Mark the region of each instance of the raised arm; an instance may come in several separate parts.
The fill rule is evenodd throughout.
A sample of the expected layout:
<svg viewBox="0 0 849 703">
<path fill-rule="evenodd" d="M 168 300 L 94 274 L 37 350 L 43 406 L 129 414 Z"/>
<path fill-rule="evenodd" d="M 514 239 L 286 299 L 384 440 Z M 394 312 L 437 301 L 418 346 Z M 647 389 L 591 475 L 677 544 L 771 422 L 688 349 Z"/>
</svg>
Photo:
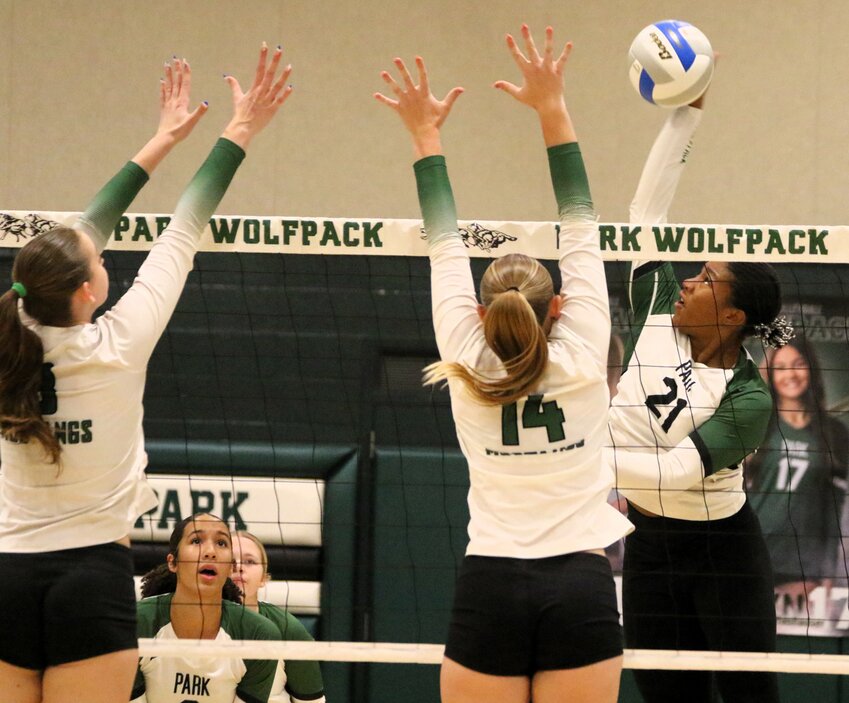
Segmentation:
<svg viewBox="0 0 849 703">
<path fill-rule="evenodd" d="M 553 29 L 546 27 L 544 49 L 541 55 L 526 24 L 522 29 L 526 52 L 522 52 L 511 35 L 507 35 L 507 46 L 523 77 L 522 85 L 518 86 L 506 81 L 497 81 L 494 85 L 537 112 L 544 142 L 548 150 L 549 165 L 561 223 L 559 235 L 561 290 L 564 300 L 560 319 L 553 325 L 549 338 L 555 339 L 576 333 L 596 353 L 600 367 L 605 367 L 610 333 L 609 305 L 604 269 L 600 254 L 593 206 L 586 174 L 574 127 L 566 105 L 563 88 L 564 70 L 573 46 L 569 41 L 555 59 Z"/>
<path fill-rule="evenodd" d="M 636 191 L 630 207 L 630 222 L 641 224 L 658 224 L 666 221 L 668 212 L 692 147 L 692 141 L 696 130 L 701 120 L 702 111 L 700 107 L 686 106 L 674 110 L 667 118 L 651 149 L 644 165 Z"/>
<path fill-rule="evenodd" d="M 651 149 L 643 168 L 635 194 L 630 207 L 630 223 L 652 225 L 666 222 L 669 210 L 692 147 L 694 134 L 701 120 L 703 97 L 692 105 L 676 109 L 667 118 Z M 628 293 L 632 310 L 639 324 L 650 314 L 657 312 L 668 312 L 678 296 L 679 287 L 670 263 L 636 261 L 631 263 Z"/>
<path fill-rule="evenodd" d="M 286 84 L 292 68 L 288 65 L 276 81 L 275 77 L 281 58 L 279 47 L 268 62 L 268 49 L 263 44 L 253 84 L 248 92 L 244 93 L 235 77 L 227 76 L 233 98 L 233 116 L 207 159 L 191 181 L 181 197 L 169 226 L 157 240 L 140 270 L 135 282 L 114 308 L 97 321 L 110 328 L 114 347 L 120 358 L 130 365 L 145 365 L 169 319 L 181 293 L 202 233 L 242 160 L 251 141 L 271 120 L 293 89 Z"/>
<path fill-rule="evenodd" d="M 401 79 L 400 86 L 386 70 L 380 74 L 396 98 L 376 93 L 375 98 L 395 111 L 410 134 L 416 160 L 414 167 L 421 210 L 427 238 L 431 267 L 431 286 L 434 329 L 441 360 L 454 362 L 480 327 L 474 285 L 467 253 L 458 230 L 456 209 L 442 148 L 440 130 L 457 98 L 464 90 L 456 86 L 440 101 L 431 92 L 426 67 L 421 57 L 415 57 L 419 79 L 417 85 L 400 57 L 393 60 Z"/>
<path fill-rule="evenodd" d="M 160 82 L 160 119 L 156 133 L 126 165 L 100 190 L 75 224 L 75 228 L 89 235 L 99 252 L 104 249 L 118 221 L 146 182 L 153 171 L 175 145 L 187 137 L 208 108 L 207 102 L 200 103 L 193 111 L 189 110 L 191 83 L 191 70 L 187 61 L 178 59 L 165 63 L 165 76 Z"/>
</svg>

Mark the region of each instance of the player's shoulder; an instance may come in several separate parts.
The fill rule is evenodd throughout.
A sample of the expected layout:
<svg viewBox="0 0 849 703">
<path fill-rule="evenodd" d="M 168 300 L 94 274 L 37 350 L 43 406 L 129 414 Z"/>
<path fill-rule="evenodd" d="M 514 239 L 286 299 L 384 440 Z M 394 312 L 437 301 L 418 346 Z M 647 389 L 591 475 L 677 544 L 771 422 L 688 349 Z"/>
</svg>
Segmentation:
<svg viewBox="0 0 849 703">
<path fill-rule="evenodd" d="M 305 639 L 312 640 L 312 636 L 308 632 L 303 624 L 297 617 L 285 609 L 270 603 L 259 602 L 259 613 L 274 623 L 283 639 L 296 639 L 300 640 Z"/>
<path fill-rule="evenodd" d="M 744 385 L 754 391 L 764 391 L 769 393 L 769 389 L 758 365 L 745 348 L 742 347 L 738 361 L 734 369 L 734 376 L 733 381 L 739 385 Z"/>
<path fill-rule="evenodd" d="M 222 604 L 222 615 L 221 628 L 234 639 L 279 639 L 279 632 L 274 624 L 270 620 L 240 604 L 225 600 Z"/>
<path fill-rule="evenodd" d="M 727 386 L 726 396 L 737 402 L 745 401 L 748 405 L 765 409 L 772 409 L 772 398 L 768 386 L 755 362 L 747 352 L 743 351 L 740 360 L 734 370 L 733 375 Z"/>
<path fill-rule="evenodd" d="M 172 593 L 144 598 L 138 601 L 136 605 L 137 620 L 139 633 L 150 633 L 150 637 L 170 621 L 170 606 L 173 595 Z"/>
</svg>

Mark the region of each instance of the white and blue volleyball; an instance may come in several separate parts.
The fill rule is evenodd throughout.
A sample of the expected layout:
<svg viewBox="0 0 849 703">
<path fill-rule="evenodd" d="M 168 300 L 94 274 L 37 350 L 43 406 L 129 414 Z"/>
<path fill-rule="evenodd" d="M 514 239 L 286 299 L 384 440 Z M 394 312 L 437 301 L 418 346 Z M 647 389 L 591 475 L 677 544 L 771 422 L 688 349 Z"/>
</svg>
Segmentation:
<svg viewBox="0 0 849 703">
<path fill-rule="evenodd" d="M 705 92 L 712 78 L 714 69 L 714 55 L 709 40 L 698 28 L 686 22 L 675 20 L 666 20 L 649 25 L 639 32 L 630 47 L 629 58 L 631 63 L 629 76 L 632 84 L 642 97 L 649 102 L 663 107 L 676 108 L 693 102 Z"/>
</svg>

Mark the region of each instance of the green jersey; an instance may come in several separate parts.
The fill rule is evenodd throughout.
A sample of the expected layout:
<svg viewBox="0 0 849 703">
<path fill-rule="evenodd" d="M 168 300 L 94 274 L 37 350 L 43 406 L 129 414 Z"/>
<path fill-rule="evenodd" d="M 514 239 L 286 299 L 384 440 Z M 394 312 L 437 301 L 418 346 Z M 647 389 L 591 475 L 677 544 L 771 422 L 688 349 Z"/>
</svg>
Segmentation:
<svg viewBox="0 0 849 703">
<path fill-rule="evenodd" d="M 206 657 L 199 655 L 184 658 L 168 657 L 141 657 L 132 694 L 133 701 L 140 698 L 148 703 L 234 703 L 237 699 L 246 703 L 267 703 L 276 671 L 276 662 L 272 660 L 252 660 Z M 222 604 L 221 624 L 215 642 L 235 640 L 279 640 L 279 631 L 270 621 L 238 604 L 225 600 Z M 178 639 L 171 623 L 171 607 L 173 593 L 144 599 L 137 604 L 138 634 L 139 638 Z"/>
<path fill-rule="evenodd" d="M 324 703 L 324 685 L 318 661 L 296 661 L 288 660 L 279 662 L 271 693 L 270 701 L 281 701 L 281 703 L 299 703 L 303 702 Z M 301 622 L 293 615 L 286 610 L 268 603 L 259 602 L 259 613 L 273 622 L 279 631 L 279 635 L 281 640 L 313 641 L 312 637 Z"/>
<path fill-rule="evenodd" d="M 826 435 L 817 421 L 803 428 L 795 428 L 779 419 L 758 453 L 758 470 L 756 486 L 749 492 L 749 498 L 758 515 L 769 550 L 777 584 L 805 580 L 816 580 L 835 576 L 834 561 L 838 554 L 840 533 L 839 519 L 843 501 L 843 492 L 836 482 L 841 477 L 831 468 L 839 453 L 845 455 L 847 433 L 843 425 L 833 418 L 825 418 L 836 446 L 832 448 L 826 441 Z"/>
</svg>

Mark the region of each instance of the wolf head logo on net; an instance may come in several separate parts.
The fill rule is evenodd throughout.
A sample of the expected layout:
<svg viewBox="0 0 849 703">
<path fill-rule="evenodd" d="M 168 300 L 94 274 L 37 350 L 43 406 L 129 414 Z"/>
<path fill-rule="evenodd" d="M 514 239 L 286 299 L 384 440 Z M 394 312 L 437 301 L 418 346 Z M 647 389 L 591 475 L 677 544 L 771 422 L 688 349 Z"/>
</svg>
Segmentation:
<svg viewBox="0 0 849 703">
<path fill-rule="evenodd" d="M 51 220 L 45 219 L 34 213 L 27 214 L 22 218 L 15 217 L 7 213 L 0 213 L 0 241 L 9 237 L 14 237 L 17 242 L 27 239 L 31 239 L 42 233 L 50 230 L 61 225 L 59 223 Z"/>
<path fill-rule="evenodd" d="M 461 235 L 463 242 L 467 248 L 475 247 L 484 251 L 489 252 L 509 241 L 515 241 L 519 238 L 500 231 L 487 228 L 477 223 L 470 223 L 468 227 L 460 227 L 458 231 Z M 422 238 L 426 240 L 426 233 L 424 228 L 421 228 Z"/>
<path fill-rule="evenodd" d="M 500 231 L 487 228 L 477 223 L 470 223 L 468 227 L 459 229 L 466 247 L 475 247 L 488 252 L 493 250 L 509 241 L 516 241 L 517 237 L 508 234 Z"/>
</svg>

